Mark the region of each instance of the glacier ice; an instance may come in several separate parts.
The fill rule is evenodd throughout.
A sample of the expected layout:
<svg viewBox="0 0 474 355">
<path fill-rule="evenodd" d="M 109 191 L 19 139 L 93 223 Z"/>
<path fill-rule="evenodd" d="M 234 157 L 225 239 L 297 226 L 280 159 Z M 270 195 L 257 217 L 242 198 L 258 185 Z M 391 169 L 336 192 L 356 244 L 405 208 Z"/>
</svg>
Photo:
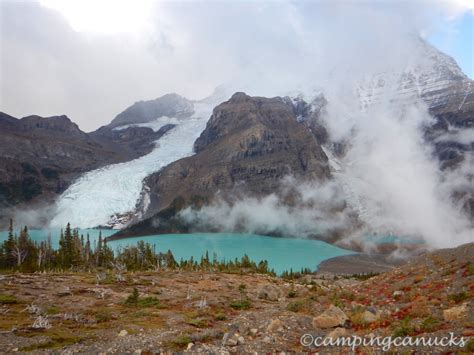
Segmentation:
<svg viewBox="0 0 474 355">
<path fill-rule="evenodd" d="M 192 155 L 194 142 L 204 129 L 215 103 L 205 102 L 195 102 L 195 112 L 192 117 L 185 119 L 179 119 L 167 117 L 161 117 L 150 123 L 139 125 L 151 127 L 156 130 L 166 124 L 172 123 L 178 125 L 158 140 L 153 151 L 146 155 L 132 161 L 106 166 L 102 168 L 88 172 L 75 181 L 60 197 L 57 203 L 56 214 L 50 223 L 51 227 L 64 227 L 68 222 L 75 227 L 84 228 L 89 228 L 108 224 L 113 216 L 125 214 L 134 212 L 142 190 L 143 179 L 152 173 L 181 158 Z"/>
</svg>

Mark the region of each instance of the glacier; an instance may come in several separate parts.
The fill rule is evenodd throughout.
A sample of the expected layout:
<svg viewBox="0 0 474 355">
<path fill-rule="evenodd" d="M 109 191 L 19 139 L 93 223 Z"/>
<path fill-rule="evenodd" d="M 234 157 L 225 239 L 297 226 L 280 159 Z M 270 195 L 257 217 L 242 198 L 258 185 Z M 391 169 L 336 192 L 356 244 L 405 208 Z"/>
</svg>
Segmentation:
<svg viewBox="0 0 474 355">
<path fill-rule="evenodd" d="M 143 180 L 149 175 L 158 171 L 169 164 L 179 159 L 192 155 L 194 142 L 204 129 L 216 103 L 208 101 L 194 102 L 194 113 L 190 118 L 182 119 L 171 117 L 161 117 L 151 122 L 139 125 L 157 130 L 167 124 L 175 124 L 176 126 L 155 142 L 155 148 L 148 154 L 132 161 L 110 165 L 86 173 L 77 179 L 59 198 L 56 204 L 56 213 L 50 223 L 50 227 L 63 227 L 68 223 L 75 227 L 84 228 L 92 228 L 98 226 L 111 225 L 117 228 L 124 225 L 117 226 L 110 222 L 117 216 L 134 213 L 141 196 L 143 185 Z M 123 126 L 116 129 L 122 129 L 127 127 Z"/>
</svg>

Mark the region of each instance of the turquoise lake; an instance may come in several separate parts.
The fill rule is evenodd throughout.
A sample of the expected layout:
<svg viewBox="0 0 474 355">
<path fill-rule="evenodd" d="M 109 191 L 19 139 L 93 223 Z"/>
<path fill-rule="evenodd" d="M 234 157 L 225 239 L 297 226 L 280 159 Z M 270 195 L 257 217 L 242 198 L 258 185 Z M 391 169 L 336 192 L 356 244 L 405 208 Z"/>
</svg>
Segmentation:
<svg viewBox="0 0 474 355">
<path fill-rule="evenodd" d="M 219 260 L 227 260 L 239 258 L 246 254 L 254 261 L 268 260 L 269 266 L 279 274 L 284 271 L 292 269 L 297 272 L 302 268 L 309 268 L 316 271 L 318 264 L 327 259 L 338 256 L 354 254 L 353 251 L 346 250 L 321 241 L 295 238 L 279 238 L 250 234 L 220 233 L 195 233 L 191 234 L 171 234 L 128 238 L 107 243 L 113 250 L 130 245 L 135 245 L 140 239 L 156 246 L 156 252 L 171 250 L 177 260 L 193 258 L 197 260 L 208 251 L 211 258 L 215 252 Z M 30 230 L 30 236 L 33 240 L 38 241 L 47 239 L 50 233 L 54 248 L 58 246 L 59 230 Z M 79 230 L 84 236 L 88 233 L 92 242 L 98 238 L 99 230 L 95 229 Z M 102 230 L 102 235 L 105 237 L 114 233 L 114 230 Z M 7 232 L 0 232 L 0 241 L 6 240 Z"/>
</svg>

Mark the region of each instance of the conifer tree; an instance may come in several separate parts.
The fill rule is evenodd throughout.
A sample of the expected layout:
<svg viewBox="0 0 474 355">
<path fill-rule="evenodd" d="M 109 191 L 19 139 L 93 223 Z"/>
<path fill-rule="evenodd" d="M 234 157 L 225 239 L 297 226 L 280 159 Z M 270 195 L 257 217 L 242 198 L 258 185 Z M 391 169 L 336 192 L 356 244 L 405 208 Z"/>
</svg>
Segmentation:
<svg viewBox="0 0 474 355">
<path fill-rule="evenodd" d="M 102 234 L 100 230 L 99 233 L 97 245 L 94 252 L 95 254 L 96 266 L 101 266 L 102 257 Z"/>
<path fill-rule="evenodd" d="M 91 255 L 91 247 L 89 234 L 87 233 L 85 246 L 84 249 L 84 260 L 87 266 L 89 264 Z"/>
<path fill-rule="evenodd" d="M 14 266 L 16 261 L 13 255 L 15 244 L 15 240 L 13 232 L 13 221 L 11 218 L 9 221 L 8 235 L 7 239 L 4 244 L 3 249 L 4 258 L 6 265 L 10 267 Z"/>
</svg>

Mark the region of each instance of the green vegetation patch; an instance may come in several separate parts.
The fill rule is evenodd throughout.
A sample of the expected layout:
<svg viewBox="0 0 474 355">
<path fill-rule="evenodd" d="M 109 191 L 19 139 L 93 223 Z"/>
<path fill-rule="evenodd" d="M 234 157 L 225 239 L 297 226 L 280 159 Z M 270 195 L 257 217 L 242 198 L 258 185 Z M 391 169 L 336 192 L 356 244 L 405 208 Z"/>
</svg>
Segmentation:
<svg viewBox="0 0 474 355">
<path fill-rule="evenodd" d="M 466 292 L 464 291 L 459 293 L 448 295 L 448 299 L 453 301 L 456 303 L 462 302 L 463 301 L 469 298 L 469 294 Z"/>
<path fill-rule="evenodd" d="M 302 311 L 305 305 L 303 301 L 296 301 L 288 304 L 287 309 L 292 312 L 297 312 Z"/>
<path fill-rule="evenodd" d="M 0 304 L 15 304 L 19 303 L 19 302 L 16 297 L 12 295 L 0 294 Z"/>
<path fill-rule="evenodd" d="M 190 336 L 186 335 L 179 335 L 181 336 L 177 336 L 172 342 L 172 345 L 176 346 L 174 347 L 182 348 L 186 347 L 186 345 L 193 341 L 191 340 Z"/>
<path fill-rule="evenodd" d="M 68 335 L 60 336 L 62 335 L 55 335 L 57 336 L 52 336 L 50 340 L 41 343 L 35 344 L 21 348 L 20 351 L 31 351 L 45 349 L 54 349 L 61 348 L 65 346 L 75 344 L 83 340 L 83 337 Z"/>
<path fill-rule="evenodd" d="M 436 331 L 440 323 L 438 320 L 430 316 L 423 321 L 420 326 L 420 330 L 424 332 L 431 332 Z"/>
<path fill-rule="evenodd" d="M 125 305 L 130 307 L 157 308 L 162 308 L 162 306 L 159 299 L 155 297 L 149 296 L 151 297 L 140 297 L 137 288 L 134 288 L 132 292 L 127 298 L 124 303 Z"/>
<path fill-rule="evenodd" d="M 408 317 L 404 318 L 398 327 L 394 329 L 394 333 L 393 334 L 394 337 L 402 337 L 409 336 L 413 334 L 415 330 L 414 329 L 410 324 L 410 320 L 412 320 Z"/>
<path fill-rule="evenodd" d="M 223 321 L 227 319 L 227 316 L 223 313 L 217 313 L 214 317 L 215 320 L 219 321 Z"/>
<path fill-rule="evenodd" d="M 468 275 L 472 276 L 473 274 L 474 276 L 474 263 L 471 263 L 467 265 L 467 269 Z"/>
<path fill-rule="evenodd" d="M 52 315 L 59 314 L 61 312 L 59 308 L 56 306 L 52 306 L 47 309 L 46 310 L 46 314 L 48 315 Z"/>
<path fill-rule="evenodd" d="M 251 301 L 247 298 L 245 299 L 235 300 L 230 303 L 230 307 L 236 310 L 247 310 L 251 308 L 252 306 Z"/>
</svg>

